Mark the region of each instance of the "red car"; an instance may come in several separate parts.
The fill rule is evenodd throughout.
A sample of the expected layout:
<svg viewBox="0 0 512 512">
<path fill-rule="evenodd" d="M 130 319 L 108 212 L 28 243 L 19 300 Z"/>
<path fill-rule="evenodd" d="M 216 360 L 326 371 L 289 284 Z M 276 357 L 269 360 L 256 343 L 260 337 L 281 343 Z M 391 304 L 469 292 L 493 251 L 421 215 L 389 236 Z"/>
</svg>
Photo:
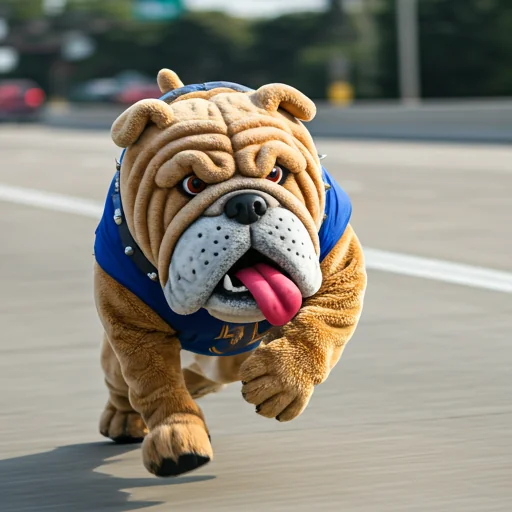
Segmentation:
<svg viewBox="0 0 512 512">
<path fill-rule="evenodd" d="M 134 84 L 128 86 L 120 93 L 115 96 L 114 100 L 118 103 L 126 105 L 130 105 L 135 103 L 143 99 L 152 98 L 159 98 L 162 94 L 157 86 L 152 84 Z"/>
<path fill-rule="evenodd" d="M 0 83 L 0 120 L 19 121 L 32 121 L 37 120 L 46 100 L 46 96 L 43 90 L 34 82 L 30 80 L 2 80 Z"/>
</svg>

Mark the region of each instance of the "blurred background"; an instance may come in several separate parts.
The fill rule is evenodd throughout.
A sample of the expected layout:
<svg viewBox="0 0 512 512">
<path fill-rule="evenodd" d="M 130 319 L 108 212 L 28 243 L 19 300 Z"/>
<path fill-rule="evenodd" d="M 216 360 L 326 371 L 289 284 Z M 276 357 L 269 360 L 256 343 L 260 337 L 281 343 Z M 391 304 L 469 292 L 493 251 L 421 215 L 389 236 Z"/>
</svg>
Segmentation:
<svg viewBox="0 0 512 512">
<path fill-rule="evenodd" d="M 66 123 L 62 108 L 109 104 L 123 107 L 143 98 L 159 96 L 154 77 L 163 66 L 178 70 L 185 84 L 211 80 L 227 80 L 255 87 L 268 82 L 282 82 L 294 85 L 319 103 L 321 116 L 311 129 L 321 135 L 345 135 L 410 136 L 411 115 L 414 111 L 417 125 L 411 136 L 422 137 L 439 136 L 439 124 L 449 137 L 472 136 L 512 140 L 510 130 L 511 104 L 506 100 L 512 93 L 512 4 L 507 0 L 248 0 L 237 2 L 226 0 L 0 0 L 0 118 L 23 119 L 45 118 L 48 123 Z M 105 127 L 103 108 L 83 120 L 75 116 L 74 122 Z M 364 116 L 370 107 L 373 118 L 370 126 Z M 324 114 L 323 104 L 339 108 Z M 463 125 L 477 123 L 471 131 Z M 353 107 L 342 113 L 340 107 Z"/>
<path fill-rule="evenodd" d="M 0 373 L 0 512 L 246 511 L 469 512 L 510 512 L 512 500 L 511 308 L 512 303 L 512 0 L 0 0 Z M 162 67 L 174 69 L 185 83 L 224 80 L 257 87 L 270 82 L 285 82 L 302 90 L 317 103 L 317 117 L 308 124 L 325 166 L 347 192 L 353 204 L 352 224 L 364 247 L 369 283 L 359 327 L 329 379 L 317 388 L 307 410 L 289 425 L 261 418 L 241 398 L 239 384 L 201 400 L 216 452 L 215 461 L 196 472 L 172 481 L 153 478 L 143 468 L 138 447 L 113 445 L 99 436 L 97 423 L 107 397 L 99 360 L 102 331 L 94 306 L 92 276 L 94 234 L 120 152 L 107 132 L 118 114 L 139 99 L 159 96 L 155 76 Z"/>
<path fill-rule="evenodd" d="M 509 97 L 512 88 L 512 34 L 512 4 L 507 0 L 248 0 L 237 2 L 226 0 L 0 0 L 0 72 L 5 79 L 21 78 L 34 80 L 50 99 L 129 102 L 135 97 L 151 94 L 155 74 L 164 64 L 180 69 L 185 83 L 202 82 L 206 77 L 221 78 L 253 86 L 274 81 L 289 82 L 316 100 L 346 95 L 357 100 L 398 98 L 402 93 L 427 98 Z M 400 86 L 398 40 L 404 45 L 404 52 L 420 54 L 403 60 L 418 83 L 404 91 Z"/>
</svg>

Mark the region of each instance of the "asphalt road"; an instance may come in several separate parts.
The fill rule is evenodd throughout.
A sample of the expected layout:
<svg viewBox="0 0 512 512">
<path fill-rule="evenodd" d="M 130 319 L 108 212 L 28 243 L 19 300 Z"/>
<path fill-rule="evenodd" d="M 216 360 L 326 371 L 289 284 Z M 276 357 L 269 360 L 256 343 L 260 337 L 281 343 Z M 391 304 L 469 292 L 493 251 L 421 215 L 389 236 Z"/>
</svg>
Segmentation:
<svg viewBox="0 0 512 512">
<path fill-rule="evenodd" d="M 142 466 L 139 447 L 119 447 L 103 440 L 97 431 L 98 418 L 107 397 L 99 365 L 100 329 L 92 299 L 92 247 L 96 220 L 78 215 L 47 210 L 2 200 L 0 204 L 0 314 L 2 330 L 0 349 L 0 512 L 236 511 L 469 512 L 510 512 L 512 505 L 512 294 L 369 270 L 369 285 L 361 324 L 328 382 L 317 388 L 306 413 L 286 425 L 257 416 L 241 398 L 238 384 L 201 401 L 212 435 L 216 460 L 194 473 L 172 480 L 153 478 Z M 388 143 L 318 140 L 319 150 L 329 156 L 324 162 L 350 194 L 354 205 L 353 224 L 365 246 L 512 272 L 512 151 L 511 147 Z M 106 132 L 86 132 L 3 126 L 0 130 L 0 184 L 77 196 L 103 202 L 118 153 Z"/>
</svg>

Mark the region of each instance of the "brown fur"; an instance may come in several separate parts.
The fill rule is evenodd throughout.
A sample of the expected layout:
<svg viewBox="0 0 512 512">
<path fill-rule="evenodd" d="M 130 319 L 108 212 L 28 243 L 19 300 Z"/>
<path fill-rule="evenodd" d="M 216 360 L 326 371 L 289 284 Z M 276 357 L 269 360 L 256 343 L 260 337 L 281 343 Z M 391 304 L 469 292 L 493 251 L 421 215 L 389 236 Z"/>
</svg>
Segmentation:
<svg viewBox="0 0 512 512">
<path fill-rule="evenodd" d="M 172 328 L 138 298 L 106 274 L 99 266 L 95 265 L 95 295 L 98 312 L 106 333 L 102 353 L 102 364 L 110 397 L 100 422 L 100 433 L 115 440 L 139 439 L 145 436 L 142 461 L 150 472 L 161 475 L 167 459 L 178 463 L 181 457 L 191 453 L 209 460 L 213 455 L 203 414 L 193 399 L 219 390 L 232 381 L 243 380 L 242 395 L 260 415 L 286 422 L 295 418 L 305 409 L 316 385 L 325 381 L 355 329 L 361 313 L 366 282 L 363 252 L 351 225 L 321 266 L 324 284 L 314 296 L 305 300 L 299 313 L 288 325 L 273 330 L 256 351 L 238 356 L 216 357 L 196 356 L 194 363 L 183 369 L 180 356 L 180 344 Z M 316 148 L 308 132 L 296 118 L 308 120 L 314 116 L 315 105 L 298 91 L 282 84 L 270 84 L 250 94 L 221 90 L 187 94 L 169 105 L 157 100 L 145 100 L 131 107 L 113 124 L 113 140 L 122 147 L 128 146 L 121 173 L 121 190 L 126 219 L 131 232 L 148 259 L 157 266 L 162 284 L 166 282 L 168 264 L 177 241 L 185 229 L 219 198 L 230 192 L 248 187 L 269 193 L 304 222 L 318 253 L 318 228 L 322 223 L 325 195 Z M 212 185 L 193 199 L 186 198 L 175 189 L 190 172 Z M 283 187 L 263 179 L 278 161 L 292 172 Z M 164 92 L 180 86 L 181 82 L 173 72 L 162 70 L 157 81 Z"/>
<path fill-rule="evenodd" d="M 161 91 L 164 94 L 172 90 L 182 87 L 184 85 L 176 73 L 171 70 L 167 69 L 162 69 L 159 73 L 157 79 L 158 84 Z"/>
</svg>

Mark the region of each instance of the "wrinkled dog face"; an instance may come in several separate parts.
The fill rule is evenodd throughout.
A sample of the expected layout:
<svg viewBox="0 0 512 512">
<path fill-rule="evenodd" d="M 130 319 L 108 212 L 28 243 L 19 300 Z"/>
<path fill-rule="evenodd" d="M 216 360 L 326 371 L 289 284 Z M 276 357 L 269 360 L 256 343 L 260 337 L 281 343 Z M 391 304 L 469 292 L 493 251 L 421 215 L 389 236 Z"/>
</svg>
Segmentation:
<svg viewBox="0 0 512 512">
<path fill-rule="evenodd" d="M 189 315 L 205 307 L 214 317 L 231 322 L 249 322 L 267 319 L 272 325 L 284 325 L 297 314 L 304 298 L 314 295 L 321 286 L 322 278 L 319 261 L 318 229 L 322 219 L 325 194 L 320 165 L 314 144 L 308 132 L 299 120 L 310 120 L 315 114 L 315 105 L 297 90 L 282 84 L 270 84 L 250 93 L 221 89 L 185 94 L 169 103 L 155 99 L 139 101 L 122 114 L 112 127 L 113 140 L 118 146 L 127 148 L 121 170 L 121 195 L 128 225 L 141 250 L 158 268 L 160 280 L 170 307 L 178 314 Z M 173 72 L 163 69 L 158 80 L 163 93 L 179 88 L 183 85 Z"/>
<path fill-rule="evenodd" d="M 261 320 L 265 317 L 253 295 L 238 277 L 240 270 L 256 267 L 260 264 L 268 265 L 296 285 L 302 297 L 309 297 L 318 291 L 322 278 L 318 259 L 308 231 L 296 215 L 284 207 L 270 194 L 256 190 L 241 190 L 221 197 L 183 233 L 175 247 L 169 270 L 169 276 L 164 292 L 170 306 L 176 313 L 187 315 L 204 307 L 214 316 L 223 320 L 235 322 Z M 268 300 L 263 293 L 259 301 Z"/>
</svg>

